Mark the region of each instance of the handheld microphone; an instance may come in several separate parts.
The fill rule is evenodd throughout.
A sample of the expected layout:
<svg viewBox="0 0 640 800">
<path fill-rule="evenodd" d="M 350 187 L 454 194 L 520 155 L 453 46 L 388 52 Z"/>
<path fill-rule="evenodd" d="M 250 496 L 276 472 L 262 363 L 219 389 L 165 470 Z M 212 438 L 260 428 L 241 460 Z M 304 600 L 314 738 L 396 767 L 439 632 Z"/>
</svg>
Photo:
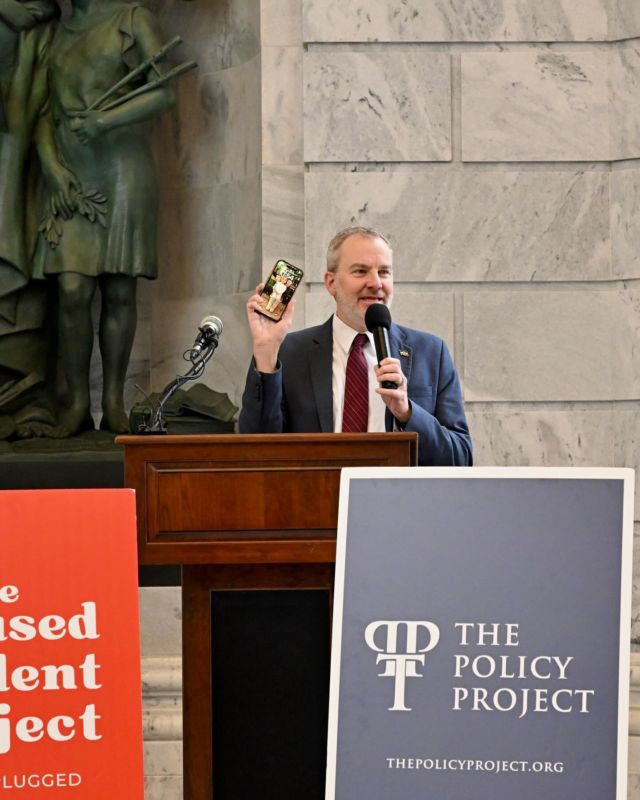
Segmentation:
<svg viewBox="0 0 640 800">
<path fill-rule="evenodd" d="M 391 316 L 388 307 L 381 303 L 375 303 L 367 308 L 364 319 L 366 327 L 373 335 L 376 354 L 378 362 L 390 356 L 389 347 L 388 330 L 391 324 Z M 394 389 L 398 388 L 397 383 L 390 381 L 382 381 L 382 388 Z"/>
<path fill-rule="evenodd" d="M 199 332 L 194 343 L 191 353 L 192 358 L 199 356 L 203 349 L 210 346 L 215 341 L 217 345 L 217 340 L 223 329 L 223 323 L 217 316 L 207 316 L 202 321 L 199 327 Z"/>
</svg>

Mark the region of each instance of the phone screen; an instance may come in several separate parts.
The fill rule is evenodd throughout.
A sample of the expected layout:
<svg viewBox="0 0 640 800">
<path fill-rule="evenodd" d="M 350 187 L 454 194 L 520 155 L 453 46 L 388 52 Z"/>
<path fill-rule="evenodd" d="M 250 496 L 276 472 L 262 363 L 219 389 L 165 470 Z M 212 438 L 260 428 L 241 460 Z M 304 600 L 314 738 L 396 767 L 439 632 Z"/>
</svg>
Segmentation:
<svg viewBox="0 0 640 800">
<path fill-rule="evenodd" d="M 257 311 L 276 321 L 280 320 L 303 276 L 303 270 L 281 259 L 276 263 L 264 286 L 261 296 L 262 302 Z"/>
</svg>

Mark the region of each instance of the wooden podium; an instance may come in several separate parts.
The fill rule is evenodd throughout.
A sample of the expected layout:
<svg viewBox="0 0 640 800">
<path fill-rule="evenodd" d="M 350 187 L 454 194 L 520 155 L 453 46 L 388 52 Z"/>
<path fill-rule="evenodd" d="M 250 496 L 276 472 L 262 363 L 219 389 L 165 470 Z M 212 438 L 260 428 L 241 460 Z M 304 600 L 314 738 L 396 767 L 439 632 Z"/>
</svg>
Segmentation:
<svg viewBox="0 0 640 800">
<path fill-rule="evenodd" d="M 214 778 L 214 757 L 217 771 L 226 727 L 220 733 L 214 708 L 225 706 L 217 698 L 212 668 L 218 640 L 214 623 L 220 599 L 230 592 L 258 592 L 266 590 L 320 590 L 325 593 L 329 620 L 341 467 L 374 466 L 405 466 L 417 464 L 417 435 L 412 433 L 378 434 L 307 434 L 172 436 L 121 436 L 116 441 L 125 446 L 125 485 L 136 490 L 140 564 L 183 564 L 184 800 L 207 800 L 213 798 L 242 800 L 244 795 Z M 317 796 L 306 790 L 298 795 L 310 798 Z M 263 798 L 272 797 L 268 790 L 261 792 Z M 327 654 L 330 631 L 326 629 Z"/>
</svg>

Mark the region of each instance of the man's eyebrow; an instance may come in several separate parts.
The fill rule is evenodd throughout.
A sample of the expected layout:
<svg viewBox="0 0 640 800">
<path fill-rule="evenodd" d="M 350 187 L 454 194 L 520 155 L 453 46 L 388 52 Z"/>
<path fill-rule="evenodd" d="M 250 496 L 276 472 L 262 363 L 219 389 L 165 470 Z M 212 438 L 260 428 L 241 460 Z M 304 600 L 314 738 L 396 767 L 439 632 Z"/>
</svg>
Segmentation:
<svg viewBox="0 0 640 800">
<path fill-rule="evenodd" d="M 356 261 L 352 264 L 349 264 L 348 269 L 373 269 L 377 270 L 384 269 L 393 269 L 391 264 L 382 264 L 378 267 L 372 267 L 367 264 L 362 264 L 358 261 Z"/>
</svg>

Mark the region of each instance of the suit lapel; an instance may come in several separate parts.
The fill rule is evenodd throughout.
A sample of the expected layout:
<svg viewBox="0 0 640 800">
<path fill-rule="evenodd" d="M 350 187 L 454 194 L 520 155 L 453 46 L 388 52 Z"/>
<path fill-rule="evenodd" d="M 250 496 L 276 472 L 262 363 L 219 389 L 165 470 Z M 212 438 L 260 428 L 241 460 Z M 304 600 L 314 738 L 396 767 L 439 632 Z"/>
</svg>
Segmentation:
<svg viewBox="0 0 640 800">
<path fill-rule="evenodd" d="M 408 382 L 410 382 L 413 352 L 411 347 L 406 344 L 406 335 L 404 331 L 396 325 L 392 323 L 389 333 L 389 344 L 392 357 L 399 359 L 402 370 Z"/>
<path fill-rule="evenodd" d="M 406 335 L 403 330 L 396 325 L 392 323 L 389 333 L 390 356 L 399 359 L 402 370 L 409 385 L 411 376 L 413 352 L 406 342 Z M 385 416 L 385 426 L 387 431 L 393 431 L 393 417 L 387 408 Z"/>
<path fill-rule="evenodd" d="M 332 386 L 333 350 L 332 317 L 321 326 L 309 349 L 308 358 L 309 373 L 311 377 L 311 382 L 320 425 L 320 432 L 327 433 L 333 432 L 333 409 Z"/>
</svg>

